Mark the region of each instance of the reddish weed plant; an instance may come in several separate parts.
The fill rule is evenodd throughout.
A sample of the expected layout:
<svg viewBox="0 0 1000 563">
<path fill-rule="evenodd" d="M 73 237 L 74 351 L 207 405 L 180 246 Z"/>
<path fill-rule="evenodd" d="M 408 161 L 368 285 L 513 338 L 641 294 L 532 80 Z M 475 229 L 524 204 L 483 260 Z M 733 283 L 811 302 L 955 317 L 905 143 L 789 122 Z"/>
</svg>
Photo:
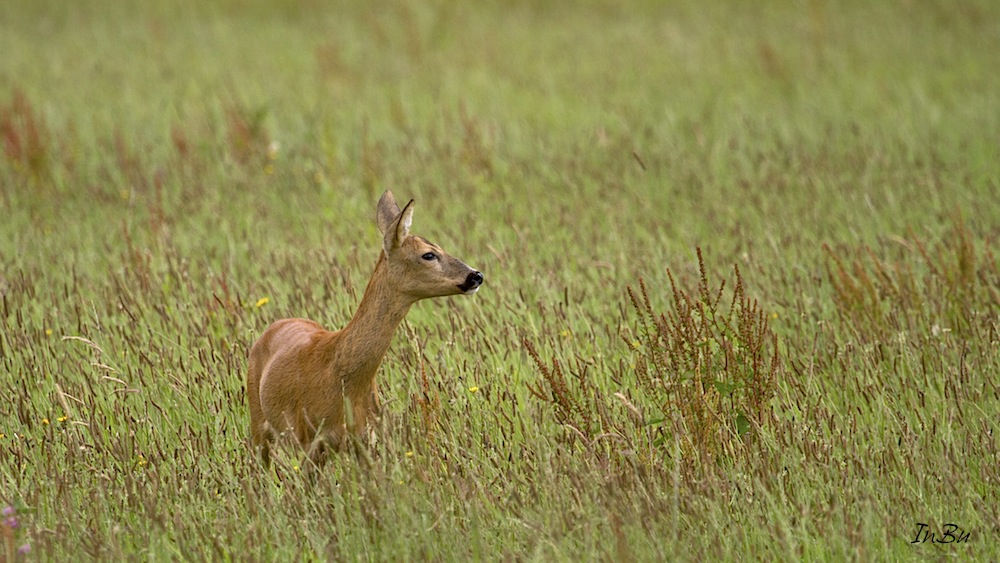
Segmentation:
<svg viewBox="0 0 1000 563">
<path fill-rule="evenodd" d="M 549 404 L 557 421 L 589 445 L 609 435 L 629 443 L 624 451 L 653 464 L 670 458 L 686 472 L 715 467 L 753 443 L 761 427 L 775 423 L 772 404 L 778 379 L 783 371 L 777 338 L 769 328 L 768 317 L 757 301 L 747 296 L 738 266 L 734 268 L 735 285 L 727 295 L 725 280 L 714 290 L 709 284 L 701 252 L 698 248 L 699 279 L 694 293 L 681 289 L 668 270 L 671 287 L 669 310 L 657 312 L 645 282 L 640 278 L 638 288 L 627 287 L 627 296 L 637 317 L 633 326 L 620 334 L 629 351 L 611 377 L 624 390 L 605 397 L 601 387 L 587 377 L 589 362 L 578 358 L 570 371 L 556 358 L 547 365 L 529 339 L 523 343 L 542 374 L 543 382 L 531 389 L 534 395 Z M 611 416 L 610 404 L 622 405 L 629 414 L 625 417 Z"/>
</svg>

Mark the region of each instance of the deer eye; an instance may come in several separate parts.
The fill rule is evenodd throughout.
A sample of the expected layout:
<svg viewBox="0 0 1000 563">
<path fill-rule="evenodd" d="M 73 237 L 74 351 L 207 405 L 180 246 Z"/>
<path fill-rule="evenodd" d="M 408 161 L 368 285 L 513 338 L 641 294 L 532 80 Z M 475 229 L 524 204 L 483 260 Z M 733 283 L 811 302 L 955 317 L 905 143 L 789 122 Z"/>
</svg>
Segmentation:
<svg viewBox="0 0 1000 563">
<path fill-rule="evenodd" d="M 430 261 L 438 259 L 437 255 L 431 252 L 430 252 L 423 254 L 421 258 L 426 261 Z"/>
</svg>

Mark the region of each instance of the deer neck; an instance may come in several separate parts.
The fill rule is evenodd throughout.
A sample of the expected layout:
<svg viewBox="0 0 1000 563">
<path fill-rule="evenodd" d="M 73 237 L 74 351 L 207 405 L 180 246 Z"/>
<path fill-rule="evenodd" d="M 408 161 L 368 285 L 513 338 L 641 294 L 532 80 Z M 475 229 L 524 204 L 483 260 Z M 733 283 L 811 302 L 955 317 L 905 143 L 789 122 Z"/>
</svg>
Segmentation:
<svg viewBox="0 0 1000 563">
<path fill-rule="evenodd" d="M 400 293 L 390 286 L 385 255 L 381 253 L 360 304 L 352 319 L 341 332 L 339 346 L 343 353 L 345 383 L 349 387 L 362 392 L 370 388 L 381 361 L 390 344 L 394 333 L 413 303 L 413 299 Z"/>
</svg>

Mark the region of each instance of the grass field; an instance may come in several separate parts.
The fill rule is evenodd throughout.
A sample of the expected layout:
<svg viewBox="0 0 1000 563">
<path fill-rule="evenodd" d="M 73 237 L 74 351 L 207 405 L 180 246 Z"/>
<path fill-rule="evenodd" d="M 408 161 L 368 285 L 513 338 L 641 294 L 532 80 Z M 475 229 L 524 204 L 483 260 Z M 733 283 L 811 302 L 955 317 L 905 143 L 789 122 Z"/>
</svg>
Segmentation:
<svg viewBox="0 0 1000 563">
<path fill-rule="evenodd" d="M 879 560 L 1000 560 L 1000 5 L 990 1 L 864 2 L 453 2 L 174 1 L 140 9 L 127 2 L 38 0 L 0 6 L 0 505 L 16 512 L 0 525 L 0 559 L 421 560 Z M 478 295 L 419 303 L 401 327 L 378 376 L 385 409 L 364 457 L 338 456 L 309 484 L 301 452 L 286 449 L 267 473 L 251 452 L 244 386 L 247 348 L 272 320 L 298 315 L 340 328 L 356 308 L 380 249 L 374 205 L 385 188 L 417 203 L 413 229 L 486 274 Z"/>
</svg>

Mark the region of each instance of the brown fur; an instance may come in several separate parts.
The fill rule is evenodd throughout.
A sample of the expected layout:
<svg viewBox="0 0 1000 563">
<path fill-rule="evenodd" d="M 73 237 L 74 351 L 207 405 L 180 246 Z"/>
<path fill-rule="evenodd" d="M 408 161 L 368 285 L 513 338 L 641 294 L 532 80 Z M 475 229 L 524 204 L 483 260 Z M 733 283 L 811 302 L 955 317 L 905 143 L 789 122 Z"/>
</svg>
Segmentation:
<svg viewBox="0 0 1000 563">
<path fill-rule="evenodd" d="M 260 450 L 265 465 L 270 462 L 270 448 L 276 434 L 287 433 L 316 457 L 323 448 L 313 448 L 317 443 L 340 449 L 348 431 L 360 435 L 379 406 L 375 376 L 396 329 L 413 303 L 423 298 L 475 292 L 482 280 L 482 275 L 421 237 L 410 236 L 408 232 L 413 209 L 412 201 L 400 212 L 391 192 L 387 191 L 380 200 L 377 209 L 377 222 L 384 235 L 383 248 L 361 302 L 353 318 L 343 329 L 331 332 L 308 319 L 282 319 L 269 326 L 250 349 L 247 379 L 252 444 Z M 433 253 L 437 259 L 425 260 L 426 253 Z M 474 287 L 468 287 L 474 275 Z"/>
</svg>

